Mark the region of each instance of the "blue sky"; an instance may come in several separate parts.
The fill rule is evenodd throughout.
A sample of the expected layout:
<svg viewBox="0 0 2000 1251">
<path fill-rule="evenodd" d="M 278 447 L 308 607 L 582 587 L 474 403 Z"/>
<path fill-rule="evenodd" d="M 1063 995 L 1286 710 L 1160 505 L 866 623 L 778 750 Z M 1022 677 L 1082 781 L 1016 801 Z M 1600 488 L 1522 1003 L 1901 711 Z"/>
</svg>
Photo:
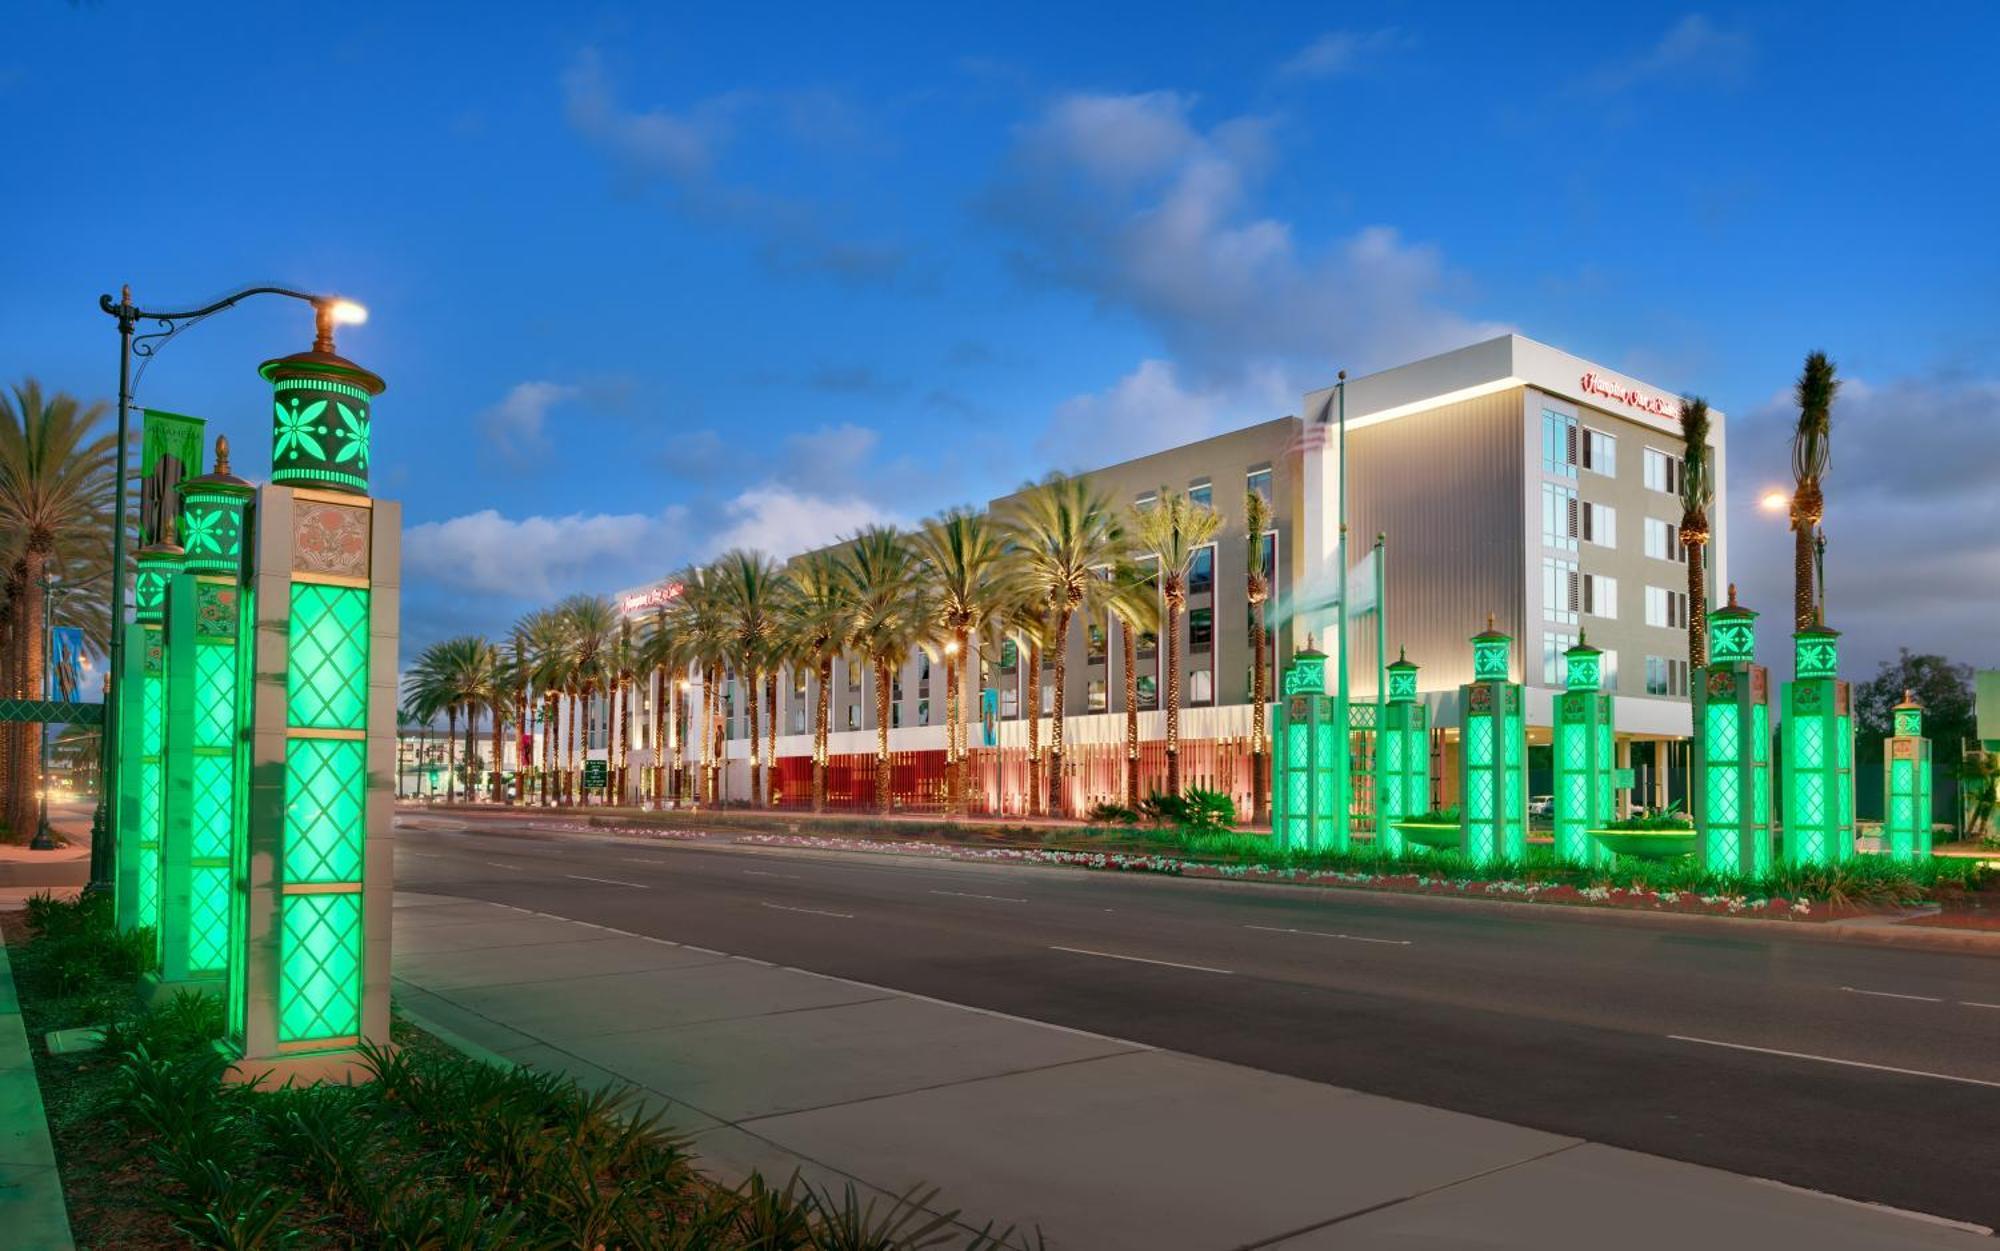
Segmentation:
<svg viewBox="0 0 2000 1251">
<path fill-rule="evenodd" d="M 140 303 L 195 303 L 252 280 L 351 293 L 372 311 L 341 347 L 391 381 L 376 413 L 376 490 L 406 501 L 409 642 L 461 628 L 500 629 L 521 609 L 573 588 L 615 589 L 739 541 L 787 550 L 878 517 L 912 520 L 952 503 L 980 501 L 1052 466 L 1078 468 L 1293 411 L 1305 388 L 1512 328 L 1672 389 L 1700 391 L 1731 415 L 1740 490 L 1783 478 L 1784 393 L 1806 349 L 1825 347 L 1852 381 L 1837 411 L 1829 543 L 1832 611 L 1864 665 L 1904 644 L 2000 665 L 2000 250 L 1992 231 L 2000 131 L 1990 89 L 2000 9 L 1939 4 L 1893 25 L 1860 6 L 1678 7 L 1441 5 L 1013 6 L 984 18 L 931 7 L 671 10 L 656 5 L 138 5 L 15 4 L 0 22 L 0 148 L 14 177 L 0 205 L 0 375 L 108 397 L 116 341 L 95 297 L 129 280 Z M 208 416 L 254 471 L 264 460 L 260 359 L 305 346 L 304 311 L 274 300 L 210 321 L 172 344 L 145 379 L 141 402 Z M 1753 602 L 1784 602 L 1784 533 L 1734 500 L 1737 572 Z"/>
</svg>

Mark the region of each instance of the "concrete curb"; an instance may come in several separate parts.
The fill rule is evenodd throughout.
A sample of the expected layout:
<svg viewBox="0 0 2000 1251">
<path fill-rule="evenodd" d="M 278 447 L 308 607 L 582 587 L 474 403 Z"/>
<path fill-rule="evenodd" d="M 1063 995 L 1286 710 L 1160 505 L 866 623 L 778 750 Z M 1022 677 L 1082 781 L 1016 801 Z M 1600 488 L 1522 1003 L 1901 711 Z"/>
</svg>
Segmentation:
<svg viewBox="0 0 2000 1251">
<path fill-rule="evenodd" d="M 0 937 L 0 1229 L 7 1231 L 7 1245 L 69 1251 L 74 1247 L 59 1173 L 28 1040 L 15 989 L 4 937 Z"/>
</svg>

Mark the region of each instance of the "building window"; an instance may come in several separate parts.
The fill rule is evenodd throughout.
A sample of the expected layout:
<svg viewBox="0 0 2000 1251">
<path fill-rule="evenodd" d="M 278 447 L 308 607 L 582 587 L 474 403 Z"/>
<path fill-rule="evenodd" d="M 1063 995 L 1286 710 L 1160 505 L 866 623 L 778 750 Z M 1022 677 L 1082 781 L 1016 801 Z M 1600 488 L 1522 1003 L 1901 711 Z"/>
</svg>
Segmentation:
<svg viewBox="0 0 2000 1251">
<path fill-rule="evenodd" d="M 1578 585 L 1579 578 L 1577 562 L 1553 557 L 1543 557 L 1543 619 L 1555 623 L 1572 625 L 1577 623 L 1579 590 Z"/>
<path fill-rule="evenodd" d="M 1609 693 L 1615 691 L 1617 686 L 1617 653 L 1615 649 L 1603 649 L 1600 658 L 1600 680 L 1601 688 Z"/>
<path fill-rule="evenodd" d="M 1577 637 L 1573 635 L 1544 632 L 1542 638 L 1542 661 L 1543 685 L 1560 686 L 1567 682 L 1565 650 L 1577 644 Z"/>
<path fill-rule="evenodd" d="M 801 697 L 807 693 L 807 672 L 803 665 L 792 668 L 792 694 Z"/>
<path fill-rule="evenodd" d="M 806 729 L 806 712 L 802 709 L 795 709 L 791 715 L 791 734 L 803 734 Z"/>
<path fill-rule="evenodd" d="M 1104 678 L 1091 678 L 1087 684 L 1087 707 L 1089 712 L 1104 712 L 1107 707 L 1107 684 Z"/>
<path fill-rule="evenodd" d="M 1616 477 L 1616 437 L 1608 433 L 1584 427 L 1581 432 L 1580 446 L 1582 467 L 1604 476 Z"/>
<path fill-rule="evenodd" d="M 1212 704 L 1214 699 L 1213 676 L 1209 668 L 1191 670 L 1188 675 L 1188 704 L 1193 705 L 1205 705 Z"/>
<path fill-rule="evenodd" d="M 1646 662 L 1646 693 L 1650 695 L 1673 696 L 1684 696 L 1687 692 L 1687 665 L 1685 660 L 1648 656 Z"/>
<path fill-rule="evenodd" d="M 893 702 L 891 705 L 891 729 L 900 728 L 902 723 L 902 706 L 900 702 Z"/>
<path fill-rule="evenodd" d="M 1136 681 L 1139 709 L 1144 710 L 1153 710 L 1158 708 L 1158 690 L 1155 675 L 1143 674 L 1137 677 Z"/>
<path fill-rule="evenodd" d="M 1001 711 L 1002 718 L 1014 719 L 1019 716 L 1019 692 L 1011 685 L 1002 689 L 1000 693 Z"/>
<path fill-rule="evenodd" d="M 1157 492 L 1150 490 L 1136 494 L 1134 501 L 1135 509 L 1142 511 L 1152 507 L 1157 501 Z"/>
<path fill-rule="evenodd" d="M 846 710 L 847 715 L 846 720 L 848 730 L 855 730 L 860 728 L 861 719 L 860 715 L 861 709 L 859 703 L 848 703 Z"/>
<path fill-rule="evenodd" d="M 926 727 L 930 722 L 930 701 L 926 699 L 918 700 L 917 711 L 917 725 Z"/>
<path fill-rule="evenodd" d="M 1215 549 L 1212 544 L 1196 551 L 1191 562 L 1188 583 L 1188 595 L 1212 594 L 1214 575 L 1213 569 Z"/>
<path fill-rule="evenodd" d="M 1213 610 L 1209 608 L 1195 608 L 1188 612 L 1189 636 L 1190 652 L 1207 652 L 1213 649 Z"/>
<path fill-rule="evenodd" d="M 1679 629 L 1687 627 L 1688 599 L 1686 592 L 1648 586 L 1646 601 L 1646 624 L 1650 626 Z"/>
<path fill-rule="evenodd" d="M 1213 508 L 1213 493 L 1211 480 L 1205 476 L 1190 481 L 1188 492 L 1190 502 L 1200 507 Z"/>
<path fill-rule="evenodd" d="M 1055 687 L 1053 683 L 1042 683 L 1041 688 L 1040 710 L 1042 715 L 1049 715 L 1053 712 L 1055 704 Z"/>
<path fill-rule="evenodd" d="M 1542 413 L 1542 468 L 1545 473 L 1572 478 L 1576 477 L 1578 456 L 1577 439 L 1578 427 L 1576 419 L 1545 408 Z"/>
<path fill-rule="evenodd" d="M 1107 626 L 1094 621 L 1087 626 L 1087 650 L 1086 661 L 1090 664 L 1105 664 L 1107 657 Z"/>
<path fill-rule="evenodd" d="M 1158 648 L 1158 637 L 1156 632 L 1149 630 L 1140 632 L 1135 641 L 1135 650 L 1138 658 L 1144 660 L 1152 660 L 1157 658 Z"/>
<path fill-rule="evenodd" d="M 1672 523 L 1661 519 L 1649 517 L 1645 519 L 1645 554 L 1649 557 L 1685 564 L 1686 553 L 1679 541 L 1678 527 Z"/>
<path fill-rule="evenodd" d="M 1254 492 L 1262 496 L 1267 503 L 1272 500 L 1272 470 L 1268 464 L 1250 468 L 1246 476 L 1246 484 L 1248 492 Z"/>
<path fill-rule="evenodd" d="M 1542 486 L 1542 546 L 1561 551 L 1575 551 L 1577 547 L 1578 502 L 1576 490 L 1573 486 L 1544 482 Z"/>
<path fill-rule="evenodd" d="M 1674 495 L 1678 495 L 1682 459 L 1669 453 L 1649 447 L 1644 450 L 1644 484 L 1648 489 Z"/>
<path fill-rule="evenodd" d="M 918 671 L 919 682 L 927 681 L 931 674 L 931 658 L 927 652 L 919 650 L 917 655 Z"/>
<path fill-rule="evenodd" d="M 1579 609 L 1584 613 L 1606 619 L 1615 619 L 1617 615 L 1617 584 L 1615 578 L 1599 574 L 1583 574 L 1581 581 L 1582 602 Z"/>
<path fill-rule="evenodd" d="M 849 662 L 845 665 L 846 671 L 846 681 L 847 689 L 851 692 L 857 692 L 861 690 L 862 667 L 857 663 Z"/>
<path fill-rule="evenodd" d="M 1587 502 L 1580 505 L 1580 515 L 1579 538 L 1601 547 L 1615 548 L 1617 544 L 1616 533 L 1616 510 L 1608 505 Z"/>
</svg>

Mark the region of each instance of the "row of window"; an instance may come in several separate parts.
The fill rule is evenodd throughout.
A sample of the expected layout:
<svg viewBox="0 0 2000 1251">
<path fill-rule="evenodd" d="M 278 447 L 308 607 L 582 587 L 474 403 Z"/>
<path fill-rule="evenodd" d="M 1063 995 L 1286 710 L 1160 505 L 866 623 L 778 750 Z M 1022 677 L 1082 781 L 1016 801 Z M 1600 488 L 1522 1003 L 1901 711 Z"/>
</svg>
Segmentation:
<svg viewBox="0 0 2000 1251">
<path fill-rule="evenodd" d="M 1261 495 L 1268 504 L 1272 499 L 1272 469 L 1268 463 L 1250 467 L 1246 472 L 1246 490 Z M 1204 507 L 1214 508 L 1212 479 L 1206 475 L 1189 480 L 1186 493 L 1191 503 Z M 1157 502 L 1158 492 L 1149 490 L 1135 495 L 1134 506 L 1144 510 Z"/>
<path fill-rule="evenodd" d="M 1617 436 L 1581 424 L 1575 417 L 1544 409 L 1542 413 L 1542 470 L 1549 475 L 1574 479 L 1582 469 L 1612 478 L 1617 474 Z M 1648 489 L 1672 495 L 1678 493 L 1683 459 L 1674 453 L 1646 446 L 1642 450 L 1642 479 Z"/>
</svg>

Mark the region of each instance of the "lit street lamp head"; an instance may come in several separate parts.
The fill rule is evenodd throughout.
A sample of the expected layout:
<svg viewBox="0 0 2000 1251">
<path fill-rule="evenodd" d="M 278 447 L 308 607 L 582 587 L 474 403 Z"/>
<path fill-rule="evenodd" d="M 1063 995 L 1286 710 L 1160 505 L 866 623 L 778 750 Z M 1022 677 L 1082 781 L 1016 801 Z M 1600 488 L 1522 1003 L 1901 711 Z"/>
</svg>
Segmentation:
<svg viewBox="0 0 2000 1251">
<path fill-rule="evenodd" d="M 323 298 L 314 301 L 316 328 L 314 351 L 331 355 L 335 353 L 333 326 L 337 324 L 359 324 L 365 322 L 367 313 L 364 307 L 350 300 L 331 298 Z"/>
<path fill-rule="evenodd" d="M 1759 507 L 1765 511 L 1775 513 L 1787 510 L 1791 503 L 1791 495 L 1781 489 L 1773 488 L 1763 493 L 1759 499 Z"/>
</svg>

